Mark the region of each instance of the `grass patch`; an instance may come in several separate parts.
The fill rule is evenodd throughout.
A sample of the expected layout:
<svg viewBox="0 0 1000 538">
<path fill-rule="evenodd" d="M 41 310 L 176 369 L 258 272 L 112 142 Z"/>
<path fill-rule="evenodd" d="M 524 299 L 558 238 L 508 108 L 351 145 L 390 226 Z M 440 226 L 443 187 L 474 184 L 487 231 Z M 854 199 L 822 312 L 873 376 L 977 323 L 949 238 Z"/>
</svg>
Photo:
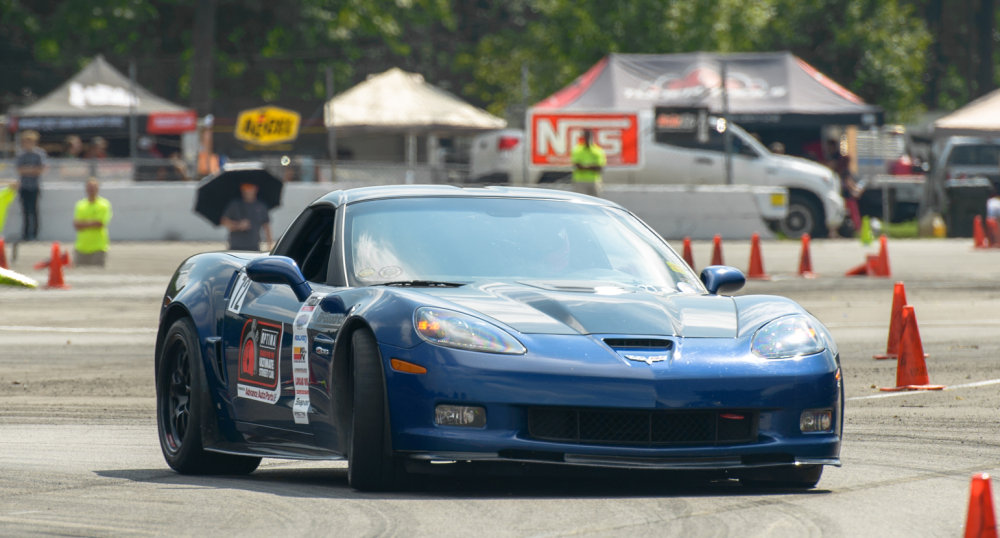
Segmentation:
<svg viewBox="0 0 1000 538">
<path fill-rule="evenodd" d="M 883 224 L 884 230 L 886 234 L 889 238 L 919 238 L 919 228 L 918 221 L 914 219 L 909 221 L 894 223 Z"/>
</svg>

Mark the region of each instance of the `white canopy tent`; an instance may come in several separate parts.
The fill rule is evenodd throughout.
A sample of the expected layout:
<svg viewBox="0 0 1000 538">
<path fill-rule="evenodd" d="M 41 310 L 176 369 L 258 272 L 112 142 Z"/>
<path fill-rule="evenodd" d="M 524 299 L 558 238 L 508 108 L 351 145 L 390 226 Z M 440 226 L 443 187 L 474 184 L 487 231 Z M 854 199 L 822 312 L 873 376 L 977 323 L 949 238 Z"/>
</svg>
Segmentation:
<svg viewBox="0 0 1000 538">
<path fill-rule="evenodd" d="M 429 136 L 428 145 L 436 145 L 437 136 L 467 134 L 505 128 L 506 121 L 468 103 L 446 91 L 427 83 L 420 74 L 406 72 L 398 68 L 392 68 L 382 73 L 369 76 L 366 80 L 328 101 L 324 108 L 325 126 L 336 133 L 337 137 L 354 134 L 369 133 L 397 134 L 406 137 L 405 156 L 408 168 L 407 182 L 412 182 L 413 170 L 416 163 L 416 139 L 419 134 Z"/>
<path fill-rule="evenodd" d="M 1000 90 L 996 90 L 979 98 L 951 113 L 938 119 L 934 123 L 934 139 L 940 139 L 956 135 L 1000 136 Z"/>
</svg>

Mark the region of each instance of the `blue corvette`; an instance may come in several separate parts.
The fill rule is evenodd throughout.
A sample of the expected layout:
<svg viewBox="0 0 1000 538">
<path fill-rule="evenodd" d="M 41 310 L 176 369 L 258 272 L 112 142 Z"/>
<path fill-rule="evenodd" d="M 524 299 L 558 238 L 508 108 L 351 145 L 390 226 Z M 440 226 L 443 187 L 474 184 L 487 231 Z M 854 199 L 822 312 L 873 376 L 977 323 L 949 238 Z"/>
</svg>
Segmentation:
<svg viewBox="0 0 1000 538">
<path fill-rule="evenodd" d="M 392 489 L 414 474 L 492 462 L 644 469 L 708 470 L 757 485 L 812 488 L 826 465 L 839 465 L 844 396 L 837 348 L 826 328 L 794 301 L 774 296 L 726 296 L 744 286 L 744 274 L 730 267 L 710 266 L 698 277 L 664 241 L 628 211 L 608 201 L 559 191 L 495 187 L 395 186 L 335 191 L 310 204 L 287 230 L 270 255 L 224 252 L 198 254 L 185 261 L 172 276 L 163 300 L 155 356 L 158 431 L 168 466 L 182 473 L 251 473 L 263 457 L 349 460 L 349 485 L 360 490 Z"/>
</svg>

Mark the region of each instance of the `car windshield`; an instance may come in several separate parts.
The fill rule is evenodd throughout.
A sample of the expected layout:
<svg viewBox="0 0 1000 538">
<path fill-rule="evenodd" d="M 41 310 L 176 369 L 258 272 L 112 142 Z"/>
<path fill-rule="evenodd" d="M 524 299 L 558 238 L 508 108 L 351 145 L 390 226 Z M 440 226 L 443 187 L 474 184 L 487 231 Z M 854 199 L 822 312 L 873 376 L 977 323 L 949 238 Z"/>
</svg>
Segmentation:
<svg viewBox="0 0 1000 538">
<path fill-rule="evenodd" d="M 345 228 L 347 273 L 352 285 L 370 285 L 407 282 L 460 284 L 486 280 L 541 281 L 560 286 L 572 286 L 574 282 L 587 287 L 608 283 L 630 286 L 646 286 L 657 290 L 700 292 L 704 290 L 699 280 L 672 249 L 634 217 L 620 209 L 565 201 L 513 198 L 424 197 L 376 200 L 353 203 L 346 215 Z"/>
</svg>

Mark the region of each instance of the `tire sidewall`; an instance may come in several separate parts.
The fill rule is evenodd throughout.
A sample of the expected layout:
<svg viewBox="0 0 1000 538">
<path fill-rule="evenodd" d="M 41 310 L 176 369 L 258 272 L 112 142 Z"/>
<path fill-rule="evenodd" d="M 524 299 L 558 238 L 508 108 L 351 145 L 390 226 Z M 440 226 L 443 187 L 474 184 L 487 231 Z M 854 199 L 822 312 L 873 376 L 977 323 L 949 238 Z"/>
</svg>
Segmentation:
<svg viewBox="0 0 1000 538">
<path fill-rule="evenodd" d="M 352 349 L 352 374 L 353 402 L 348 460 L 348 482 L 354 489 L 376 491 L 391 488 L 394 482 L 393 464 L 388 421 L 388 409 L 381 355 L 373 335 L 366 330 L 358 330 L 351 335 Z"/>
<path fill-rule="evenodd" d="M 799 194 L 793 193 L 790 197 L 787 216 L 779 222 L 779 229 L 787 236 L 791 238 L 799 238 L 806 232 L 815 238 L 825 234 L 825 224 L 822 217 L 822 212 L 814 201 Z M 804 219 L 803 225 L 793 228 L 790 222 L 799 218 Z"/>
<path fill-rule="evenodd" d="M 193 325 L 189 319 L 183 318 L 172 324 L 165 337 L 156 378 L 157 426 L 161 450 L 168 465 L 179 473 L 199 472 L 199 462 L 204 459 L 201 434 L 201 402 L 203 398 L 202 365 L 200 350 Z M 174 367 L 174 360 L 167 355 L 171 347 L 179 338 L 187 348 L 190 383 L 190 390 L 188 408 L 189 418 L 187 428 L 177 450 L 171 449 L 166 439 L 166 416 L 170 411 L 165 406 L 169 405 L 169 383 Z"/>
</svg>

